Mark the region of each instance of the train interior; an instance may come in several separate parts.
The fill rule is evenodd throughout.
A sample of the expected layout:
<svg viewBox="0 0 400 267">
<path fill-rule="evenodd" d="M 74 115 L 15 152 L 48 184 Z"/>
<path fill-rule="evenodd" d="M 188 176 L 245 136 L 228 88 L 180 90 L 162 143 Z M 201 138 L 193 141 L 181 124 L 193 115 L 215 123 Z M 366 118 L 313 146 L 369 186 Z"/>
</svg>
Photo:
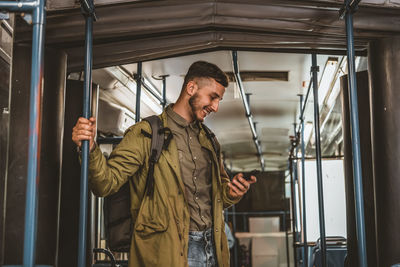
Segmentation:
<svg viewBox="0 0 400 267">
<path fill-rule="evenodd" d="M 400 1 L 391 0 L 341 1 L 336 0 L 284 1 L 160 1 L 96 0 L 47 0 L 44 18 L 14 5 L 25 1 L 0 1 L 0 101 L 2 113 L 0 124 L 0 266 L 26 266 L 27 249 L 28 191 L 36 185 L 37 195 L 31 202 L 34 211 L 33 258 L 34 266 L 124 266 L 128 266 L 128 251 L 111 250 L 104 216 L 104 199 L 89 193 L 83 204 L 81 166 L 75 144 L 71 141 L 71 131 L 85 104 L 90 102 L 90 112 L 97 120 L 97 142 L 106 158 L 129 127 L 144 118 L 159 114 L 178 98 L 187 69 L 194 62 L 201 60 L 216 64 L 228 75 L 229 83 L 218 111 L 207 117 L 204 122 L 219 139 L 225 168 L 230 175 L 255 173 L 257 181 L 239 203 L 223 211 L 227 231 L 231 232 L 233 241 L 230 245 L 230 266 L 277 267 L 310 266 L 400 266 L 400 234 L 396 229 L 400 206 L 398 194 L 400 166 L 396 162 L 400 154 L 400 146 L 394 138 L 400 126 L 397 103 L 400 78 L 396 73 L 399 63 Z M 43 63 L 38 82 L 38 110 L 32 112 L 32 81 L 36 53 L 34 45 L 36 24 L 44 26 Z M 38 153 L 31 155 L 32 113 L 39 114 Z M 35 158 L 36 174 L 29 174 L 30 162 Z M 82 204 L 87 218 L 82 222 Z M 87 226 L 87 232 L 81 233 L 82 224 Z M 84 265 L 77 264 L 83 253 Z"/>
</svg>

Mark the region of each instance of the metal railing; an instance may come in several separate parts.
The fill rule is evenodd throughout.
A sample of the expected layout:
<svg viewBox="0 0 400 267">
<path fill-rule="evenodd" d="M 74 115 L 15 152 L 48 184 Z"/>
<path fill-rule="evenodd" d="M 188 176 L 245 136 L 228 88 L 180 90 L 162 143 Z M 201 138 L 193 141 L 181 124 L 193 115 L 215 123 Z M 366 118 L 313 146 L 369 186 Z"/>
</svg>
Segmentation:
<svg viewBox="0 0 400 267">
<path fill-rule="evenodd" d="M 355 202 L 357 234 L 358 252 L 361 267 L 367 267 L 364 207 L 361 162 L 358 107 L 357 98 L 357 87 L 355 73 L 355 58 L 353 28 L 353 13 L 357 10 L 360 0 L 346 0 L 340 11 L 340 18 L 345 18 L 346 22 L 347 55 L 348 65 L 348 75 L 350 107 L 351 131 L 353 165 L 355 192 Z M 319 118 L 317 69 L 316 55 L 312 53 L 312 77 L 304 101 L 303 100 L 303 95 L 300 96 L 300 114 L 299 118 L 300 122 L 298 130 L 296 132 L 296 139 L 301 135 L 302 165 L 302 195 L 305 196 L 305 164 L 304 166 L 305 154 L 304 125 L 304 113 L 312 83 L 314 96 L 314 122 L 316 151 L 316 155 L 318 190 L 319 213 L 321 257 L 322 259 L 322 266 L 326 267 L 326 244 L 324 216 L 322 179 L 321 156 Z M 303 196 L 303 213 L 302 217 L 303 223 L 302 228 L 304 239 L 302 245 L 304 249 L 304 257 L 303 266 L 308 266 L 307 252 L 306 211 L 306 206 L 305 199 Z"/>
</svg>

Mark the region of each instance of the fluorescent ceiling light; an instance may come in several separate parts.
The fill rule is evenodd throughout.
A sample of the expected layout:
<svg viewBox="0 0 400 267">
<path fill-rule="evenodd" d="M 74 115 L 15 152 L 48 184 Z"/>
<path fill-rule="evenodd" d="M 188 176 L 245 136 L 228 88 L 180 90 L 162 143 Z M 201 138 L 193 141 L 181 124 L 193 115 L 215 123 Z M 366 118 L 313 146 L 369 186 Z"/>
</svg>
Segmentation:
<svg viewBox="0 0 400 267">
<path fill-rule="evenodd" d="M 343 57 L 341 61 L 335 76 L 334 79 L 334 84 L 326 100 L 326 104 L 328 108 L 329 109 L 333 108 L 333 107 L 340 92 L 340 77 L 346 73 L 347 59 L 346 57 Z"/>
<path fill-rule="evenodd" d="M 296 217 L 297 225 L 297 229 L 301 229 L 301 223 L 302 219 L 301 217 L 300 196 L 299 187 L 298 183 L 295 183 L 294 186 L 295 194 L 294 194 L 297 199 L 296 204 L 296 208 L 295 206 L 296 211 L 297 219 Z"/>
<path fill-rule="evenodd" d="M 152 94 L 151 96 L 158 100 L 161 99 L 162 101 L 163 97 L 161 93 L 151 81 L 144 75 L 142 76 L 143 84 L 143 85 L 153 92 L 157 97 L 154 97 Z"/>
<path fill-rule="evenodd" d="M 238 86 L 236 82 L 234 84 L 234 99 L 238 99 L 240 96 L 240 94 Z"/>
<path fill-rule="evenodd" d="M 311 137 L 313 128 L 313 123 L 309 121 L 305 124 L 304 133 L 304 143 L 307 144 L 308 144 L 309 141 Z"/>
<path fill-rule="evenodd" d="M 328 58 L 327 62 L 326 62 L 324 70 L 319 84 L 318 93 L 318 101 L 319 105 L 322 105 L 330 88 L 335 75 L 338 63 L 338 58 Z"/>
<path fill-rule="evenodd" d="M 123 71 L 118 67 L 109 67 L 104 69 L 110 74 L 124 86 L 130 90 L 136 96 L 137 91 L 136 82 L 129 74 Z M 147 106 L 153 111 L 157 114 L 159 114 L 162 112 L 162 108 L 157 99 L 145 90 L 142 90 L 141 98 L 141 102 L 143 103 Z M 134 99 L 132 99 L 132 102 L 134 102 Z"/>
<path fill-rule="evenodd" d="M 329 109 L 331 109 L 333 107 L 340 92 L 340 80 L 341 79 L 337 78 L 330 94 L 327 100 L 326 104 Z"/>
</svg>

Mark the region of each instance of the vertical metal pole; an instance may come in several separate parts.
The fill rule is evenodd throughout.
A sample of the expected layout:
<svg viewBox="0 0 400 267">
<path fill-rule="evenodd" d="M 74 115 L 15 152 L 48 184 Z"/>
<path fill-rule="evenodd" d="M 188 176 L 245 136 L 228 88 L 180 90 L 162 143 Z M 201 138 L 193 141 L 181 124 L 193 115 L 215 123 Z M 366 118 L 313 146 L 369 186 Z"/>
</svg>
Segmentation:
<svg viewBox="0 0 400 267">
<path fill-rule="evenodd" d="M 294 176 L 294 169 L 293 158 L 290 158 L 289 161 L 290 178 L 291 192 L 291 196 L 292 216 L 292 224 L 293 240 L 293 244 L 297 243 L 296 242 L 297 229 L 296 224 L 296 216 L 295 195 Z M 295 249 L 294 252 L 295 262 L 297 262 L 297 253 Z"/>
<path fill-rule="evenodd" d="M 286 226 L 286 222 L 287 208 L 286 208 L 287 206 L 285 202 L 285 210 L 283 214 L 283 227 L 285 232 L 286 246 L 287 265 L 289 267 L 290 267 L 290 259 L 289 246 L 289 242 L 288 231 Z M 285 191 L 283 191 L 284 193 L 285 195 Z M 284 199 L 286 199 L 285 196 Z"/>
<path fill-rule="evenodd" d="M 364 209 L 363 192 L 362 171 L 361 162 L 360 141 L 358 108 L 357 87 L 355 72 L 355 64 L 353 32 L 353 17 L 352 10 L 347 10 L 345 19 L 346 23 L 347 51 L 348 71 L 349 80 L 348 81 L 350 106 L 351 133 L 352 142 L 353 162 L 353 166 L 354 188 L 356 216 L 357 234 L 359 261 L 361 267 L 367 267 L 366 241 L 365 232 Z M 346 6 L 350 4 L 350 0 L 346 0 Z"/>
<path fill-rule="evenodd" d="M 85 139 L 82 143 L 82 163 L 81 172 L 80 195 L 80 207 L 78 247 L 78 267 L 86 267 L 86 247 L 87 225 L 88 189 L 88 176 L 89 154 L 89 141 Z M 85 16 L 86 22 L 86 29 L 85 52 L 85 59 L 84 66 L 85 70 L 83 100 L 83 117 L 88 119 L 91 115 L 91 108 L 90 104 L 91 100 L 92 82 L 92 42 L 93 18 L 90 14 Z"/>
<path fill-rule="evenodd" d="M 92 192 L 89 197 L 90 197 L 90 251 L 93 251 L 94 248 L 98 248 L 96 241 L 97 241 L 96 236 L 96 220 L 97 208 L 96 206 L 97 202 L 97 198 Z M 90 264 L 93 264 L 97 256 L 97 254 L 93 254 L 95 255 L 92 255 Z"/>
<path fill-rule="evenodd" d="M 295 199 L 294 200 L 294 204 L 296 211 L 295 223 L 296 229 L 296 243 L 298 240 L 298 234 L 300 230 L 298 228 L 298 218 L 301 216 L 296 212 L 298 212 L 297 208 L 298 206 L 298 202 L 297 204 L 298 198 L 298 193 L 296 189 L 296 183 L 298 186 L 298 171 L 297 160 L 298 150 L 298 146 L 296 146 L 294 150 L 295 154 L 294 153 L 293 168 L 294 176 L 293 174 L 294 188 L 294 195 Z M 294 128 L 294 134 L 297 139 L 296 126 L 297 126 L 296 123 L 293 124 Z"/>
<path fill-rule="evenodd" d="M 303 251 L 304 255 L 303 260 L 303 265 L 304 267 L 308 267 L 308 250 L 307 233 L 306 212 L 306 205 L 305 196 L 306 198 L 305 189 L 305 153 L 304 132 L 304 117 L 302 114 L 300 118 L 301 124 L 301 152 L 302 156 L 301 160 L 302 168 L 302 204 L 303 214 L 302 212 L 303 218 Z M 303 95 L 300 95 L 300 111 L 302 110 L 303 102 Z"/>
<path fill-rule="evenodd" d="M 294 244 L 298 243 L 300 230 L 298 227 L 298 218 L 300 218 L 300 214 L 298 214 L 298 210 L 297 209 L 298 205 L 297 201 L 299 200 L 299 195 L 296 189 L 296 183 L 298 186 L 298 168 L 297 164 L 298 146 L 296 146 L 294 150 L 295 154 L 294 153 L 293 168 L 293 182 L 294 188 L 293 186 L 294 192 L 294 198 L 295 220 L 294 222 L 296 231 L 294 233 L 294 237 L 293 235 L 294 240 Z M 294 264 L 297 267 L 298 265 L 298 261 L 300 257 L 300 254 L 298 254 L 296 249 L 296 256 L 297 259 Z M 293 124 L 294 128 L 294 135 L 297 139 L 297 134 L 296 130 L 297 128 L 297 124 L 295 123 Z"/>
<path fill-rule="evenodd" d="M 247 225 L 247 215 L 243 214 L 245 215 L 242 215 L 243 225 L 243 230 L 244 232 L 248 232 Z"/>
<path fill-rule="evenodd" d="M 163 101 L 162 106 L 163 110 L 165 109 L 167 101 L 166 100 L 166 78 L 167 76 L 165 75 L 162 77 L 163 81 L 162 79 L 163 87 Z"/>
<path fill-rule="evenodd" d="M 315 133 L 316 155 L 317 178 L 318 188 L 319 216 L 320 234 L 321 250 L 321 254 L 322 266 L 326 267 L 326 244 L 325 227 L 324 204 L 323 190 L 322 169 L 321 155 L 320 134 L 319 110 L 318 95 L 318 72 L 317 59 L 316 54 L 312 54 L 312 77 L 313 83 L 314 105 L 314 119 Z"/>
<path fill-rule="evenodd" d="M 44 59 L 45 16 L 46 18 L 45 4 L 45 0 L 40 0 L 37 5 L 33 10 L 33 28 L 31 78 L 30 89 L 30 108 L 29 131 L 29 140 L 28 163 L 27 178 L 26 201 L 25 214 L 24 237 L 24 252 L 23 261 L 24 267 L 33 267 L 35 263 L 37 224 L 38 194 L 39 175 L 38 175 L 40 163 L 41 123 L 41 115 L 42 111 L 41 106 L 43 82 Z"/>
<path fill-rule="evenodd" d="M 235 234 L 237 230 L 236 225 L 237 227 L 236 222 L 235 205 L 232 205 L 232 218 L 233 230 L 234 234 Z M 238 267 L 238 242 L 235 242 L 234 247 L 234 267 Z"/>
<path fill-rule="evenodd" d="M 292 218 L 293 235 L 294 241 L 295 243 L 297 238 L 296 239 L 297 228 L 296 219 L 297 215 L 295 199 L 296 198 L 295 193 L 295 180 L 294 175 L 295 173 L 294 160 L 295 159 L 291 158 L 289 163 L 290 169 L 291 190 L 291 195 L 292 201 L 291 199 L 293 217 Z"/>
<path fill-rule="evenodd" d="M 137 65 L 136 86 L 137 84 L 136 97 L 136 108 L 135 121 L 136 123 L 140 121 L 140 110 L 141 94 L 142 76 L 142 62 L 138 62 Z"/>
</svg>

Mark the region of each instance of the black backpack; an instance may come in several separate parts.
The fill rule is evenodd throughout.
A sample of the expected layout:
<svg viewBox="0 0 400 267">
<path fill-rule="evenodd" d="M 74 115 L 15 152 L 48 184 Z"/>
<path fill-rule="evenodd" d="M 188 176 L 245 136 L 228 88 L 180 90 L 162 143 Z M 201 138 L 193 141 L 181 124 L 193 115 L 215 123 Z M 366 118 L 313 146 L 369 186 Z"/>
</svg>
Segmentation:
<svg viewBox="0 0 400 267">
<path fill-rule="evenodd" d="M 130 209 L 130 191 L 129 184 L 127 181 L 120 189 L 117 193 L 104 198 L 104 203 L 103 207 L 106 239 L 108 248 L 114 252 L 129 252 L 134 222 L 132 220 Z M 157 163 L 163 149 L 167 149 L 172 137 L 172 133 L 169 128 L 164 128 L 161 120 L 159 116 L 154 115 L 143 119 L 149 123 L 152 130 L 152 135 L 142 130 L 142 133 L 147 137 L 151 138 L 151 152 L 149 160 L 149 167 L 145 190 L 146 194 L 151 195 L 153 194 L 154 182 L 154 166 Z M 202 124 L 207 136 L 210 140 L 219 160 L 219 147 L 215 136 L 209 128 L 203 124 Z"/>
</svg>

